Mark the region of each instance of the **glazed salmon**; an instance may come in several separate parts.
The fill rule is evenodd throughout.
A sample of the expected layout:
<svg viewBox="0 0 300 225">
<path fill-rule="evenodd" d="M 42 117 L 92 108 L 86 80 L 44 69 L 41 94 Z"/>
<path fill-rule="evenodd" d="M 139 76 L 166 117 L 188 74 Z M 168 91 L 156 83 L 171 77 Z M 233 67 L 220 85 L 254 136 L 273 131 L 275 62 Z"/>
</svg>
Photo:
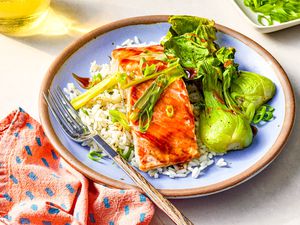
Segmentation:
<svg viewBox="0 0 300 225">
<path fill-rule="evenodd" d="M 131 122 L 132 131 L 135 153 L 140 170 L 146 171 L 157 168 L 186 162 L 194 158 L 199 157 L 199 153 L 196 141 L 194 117 L 185 84 L 182 79 L 178 79 L 171 84 L 162 94 L 155 106 L 153 116 L 148 130 L 144 133 L 140 131 L 138 122 Z M 167 63 L 161 59 L 163 58 L 163 47 L 159 45 L 144 47 L 132 47 L 115 49 L 112 53 L 113 62 L 117 65 L 118 70 L 134 76 L 142 76 L 140 65 L 141 58 L 144 57 L 148 65 L 155 64 L 158 71 L 167 68 Z M 127 89 L 126 90 L 126 101 L 130 110 L 137 100 L 142 96 L 145 91 L 151 84 L 154 80 L 150 80 Z M 167 115 L 166 110 L 167 106 L 172 107 L 174 112 L 171 117 Z"/>
</svg>

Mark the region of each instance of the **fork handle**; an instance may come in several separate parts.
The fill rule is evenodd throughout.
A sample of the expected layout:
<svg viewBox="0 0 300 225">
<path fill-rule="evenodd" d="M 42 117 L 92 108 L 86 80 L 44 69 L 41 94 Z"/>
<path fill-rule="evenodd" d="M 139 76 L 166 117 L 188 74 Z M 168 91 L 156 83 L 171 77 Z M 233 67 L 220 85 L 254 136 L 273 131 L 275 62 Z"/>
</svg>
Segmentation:
<svg viewBox="0 0 300 225">
<path fill-rule="evenodd" d="M 174 223 L 178 225 L 193 225 L 193 223 L 180 212 L 170 201 L 163 197 L 163 195 L 155 188 L 138 172 L 124 159 L 119 155 L 117 155 L 113 157 L 113 159 L 126 173 L 148 196 L 161 210 L 165 212 Z"/>
</svg>

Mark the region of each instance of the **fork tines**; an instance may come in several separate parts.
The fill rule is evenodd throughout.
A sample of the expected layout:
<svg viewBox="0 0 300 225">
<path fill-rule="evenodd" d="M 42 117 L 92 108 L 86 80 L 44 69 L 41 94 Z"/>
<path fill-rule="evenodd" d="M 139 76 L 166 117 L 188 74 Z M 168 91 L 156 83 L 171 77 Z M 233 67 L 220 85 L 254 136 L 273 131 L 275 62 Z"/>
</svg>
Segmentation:
<svg viewBox="0 0 300 225">
<path fill-rule="evenodd" d="M 55 118 L 61 125 L 66 134 L 71 138 L 77 140 L 75 141 L 80 141 L 80 139 L 85 139 L 89 132 L 88 131 L 87 127 L 82 123 L 77 111 L 74 109 L 65 95 L 60 87 L 57 87 L 50 90 L 48 90 L 48 97 L 44 92 L 43 94 L 46 101 L 49 107 Z"/>
</svg>

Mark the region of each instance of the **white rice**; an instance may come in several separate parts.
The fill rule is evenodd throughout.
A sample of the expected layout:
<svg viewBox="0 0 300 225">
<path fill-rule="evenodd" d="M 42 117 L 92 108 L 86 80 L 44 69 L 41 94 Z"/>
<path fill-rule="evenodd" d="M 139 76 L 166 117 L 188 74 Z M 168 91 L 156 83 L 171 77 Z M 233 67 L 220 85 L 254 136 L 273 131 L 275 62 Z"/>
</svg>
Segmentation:
<svg viewBox="0 0 300 225">
<path fill-rule="evenodd" d="M 227 167 L 228 165 L 228 163 L 223 159 L 225 158 L 220 158 L 218 161 L 217 159 L 216 166 L 221 167 Z"/>
<path fill-rule="evenodd" d="M 126 113 L 126 108 L 120 89 L 116 88 L 102 93 L 94 99 L 87 105 L 83 107 L 79 110 L 79 115 L 84 123 L 93 134 L 98 134 L 111 146 L 115 149 L 121 151 L 125 154 L 133 148 L 131 133 L 125 130 L 118 124 L 112 122 L 108 111 L 114 109 Z M 215 163 L 214 156 L 217 154 L 213 152 L 209 152 L 207 148 L 199 142 L 200 138 L 197 138 L 199 149 L 201 155 L 198 159 L 194 159 L 187 163 L 160 168 L 148 171 L 148 173 L 151 177 L 158 178 L 162 175 L 165 175 L 171 178 L 180 178 L 188 176 L 190 173 L 193 178 L 197 178 L 203 174 L 205 169 Z M 90 71 L 91 76 L 95 76 L 100 73 L 103 79 L 104 78 L 111 73 L 111 64 L 105 64 L 99 65 L 94 60 L 91 64 Z M 195 85 L 188 84 L 187 86 L 191 103 L 199 102 L 200 95 Z M 73 83 L 69 83 L 64 90 L 69 97 L 71 99 L 79 95 L 80 92 Z M 145 43 L 141 43 L 137 37 L 125 41 L 118 47 L 133 46 L 144 46 L 148 44 Z M 105 155 L 105 153 L 92 141 L 87 141 L 82 143 L 83 146 L 88 146 L 91 151 L 97 151 Z M 128 160 L 132 165 L 138 168 L 138 164 L 133 151 L 131 151 L 131 154 Z M 225 167 L 229 164 L 222 158 L 216 162 L 217 167 Z M 198 106 L 193 105 L 194 117 L 198 119 L 200 110 Z M 196 119 L 195 124 L 197 130 L 198 126 L 198 122 Z M 154 44 L 156 43 L 149 43 L 148 45 Z"/>
</svg>

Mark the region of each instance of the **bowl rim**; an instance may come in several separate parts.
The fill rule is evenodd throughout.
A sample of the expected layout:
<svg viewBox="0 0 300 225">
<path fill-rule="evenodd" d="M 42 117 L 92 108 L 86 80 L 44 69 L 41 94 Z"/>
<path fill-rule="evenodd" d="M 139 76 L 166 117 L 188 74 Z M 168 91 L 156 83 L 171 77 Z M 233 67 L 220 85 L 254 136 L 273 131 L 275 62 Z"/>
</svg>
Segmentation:
<svg viewBox="0 0 300 225">
<path fill-rule="evenodd" d="M 162 194 L 170 198 L 184 198 L 208 195 L 226 190 L 246 181 L 260 172 L 276 158 L 284 146 L 292 130 L 295 117 L 295 99 L 292 87 L 287 75 L 283 69 L 273 56 L 261 46 L 253 40 L 238 32 L 222 25 L 216 23 L 216 29 L 233 37 L 246 44 L 253 49 L 265 59 L 272 67 L 282 86 L 285 98 L 285 113 L 283 125 L 279 135 L 275 142 L 265 155 L 253 165 L 241 173 L 223 181 L 203 187 L 182 189 L 158 189 Z M 137 186 L 128 184 L 118 180 L 113 179 L 97 172 L 85 165 L 73 156 L 71 152 L 64 147 L 57 136 L 51 124 L 47 106 L 43 98 L 43 94 L 50 88 L 52 81 L 58 71 L 67 59 L 84 45 L 95 38 L 110 31 L 126 26 L 167 22 L 169 15 L 152 15 L 148 16 L 142 16 L 123 19 L 104 25 L 93 30 L 76 40 L 63 50 L 61 54 L 54 60 L 43 79 L 40 90 L 39 97 L 39 114 L 41 123 L 45 133 L 54 147 L 64 159 L 73 167 L 89 178 L 95 181 L 115 188 L 124 189 L 136 188 L 140 190 Z"/>
</svg>

